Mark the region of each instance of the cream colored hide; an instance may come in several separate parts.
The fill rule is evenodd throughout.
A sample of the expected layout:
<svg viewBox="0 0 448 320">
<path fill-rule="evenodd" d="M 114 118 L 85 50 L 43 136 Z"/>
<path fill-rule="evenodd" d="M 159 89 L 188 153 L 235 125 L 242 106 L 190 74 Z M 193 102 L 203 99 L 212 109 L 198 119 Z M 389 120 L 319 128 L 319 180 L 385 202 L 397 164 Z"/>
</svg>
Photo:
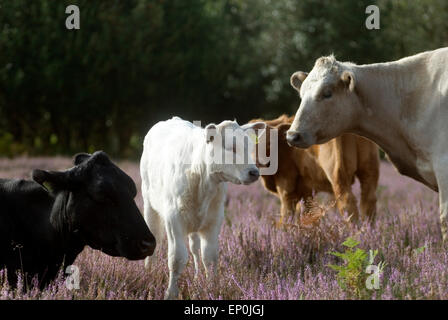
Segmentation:
<svg viewBox="0 0 448 320">
<path fill-rule="evenodd" d="M 399 172 L 421 182 L 435 191 L 439 191 L 440 219 L 444 242 L 448 240 L 448 104 L 448 47 L 422 53 L 391 62 L 362 65 L 338 61 L 332 56 L 319 58 L 310 73 L 296 72 L 291 76 L 291 84 L 300 94 L 301 102 L 294 121 L 287 135 L 288 144 L 302 148 L 306 148 L 314 144 L 321 144 L 344 133 L 354 133 L 368 138 L 377 143 L 386 153 Z"/>
<path fill-rule="evenodd" d="M 159 245 L 167 234 L 168 246 L 169 283 L 165 295 L 165 299 L 175 299 L 179 297 L 178 280 L 188 260 L 188 254 L 186 242 L 188 238 L 197 276 L 200 266 L 199 254 L 208 277 L 214 272 L 218 259 L 218 237 L 224 216 L 224 205 L 228 181 L 237 184 L 250 184 L 258 179 L 259 171 L 252 156 L 255 150 L 254 138 L 247 135 L 265 132 L 265 123 L 255 123 L 239 126 L 235 121 L 225 121 L 219 124 L 209 124 L 205 129 L 176 117 L 169 120 L 159 122 L 150 129 L 144 140 L 144 148 L 140 164 L 145 218 Z M 151 266 L 148 258 L 145 262 L 145 267 Z"/>
</svg>

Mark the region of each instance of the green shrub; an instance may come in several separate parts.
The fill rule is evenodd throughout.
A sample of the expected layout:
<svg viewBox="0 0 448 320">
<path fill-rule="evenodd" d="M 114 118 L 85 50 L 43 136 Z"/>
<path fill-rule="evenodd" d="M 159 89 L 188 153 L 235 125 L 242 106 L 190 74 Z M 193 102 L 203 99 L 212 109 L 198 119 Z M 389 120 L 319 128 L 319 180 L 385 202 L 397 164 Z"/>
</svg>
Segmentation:
<svg viewBox="0 0 448 320">
<path fill-rule="evenodd" d="M 329 253 L 342 259 L 344 263 L 341 265 L 328 265 L 329 267 L 338 272 L 337 276 L 338 278 L 338 282 L 342 289 L 346 290 L 351 297 L 360 299 L 369 297 L 370 293 L 367 288 L 366 282 L 370 274 L 366 272 L 366 268 L 374 263 L 374 260 L 379 250 L 369 250 L 368 254 L 364 249 L 356 248 L 360 242 L 350 237 L 349 237 L 341 244 L 347 248 L 344 253 L 335 251 Z M 380 262 L 377 267 L 379 268 L 379 273 L 381 273 L 385 265 L 384 262 Z"/>
</svg>

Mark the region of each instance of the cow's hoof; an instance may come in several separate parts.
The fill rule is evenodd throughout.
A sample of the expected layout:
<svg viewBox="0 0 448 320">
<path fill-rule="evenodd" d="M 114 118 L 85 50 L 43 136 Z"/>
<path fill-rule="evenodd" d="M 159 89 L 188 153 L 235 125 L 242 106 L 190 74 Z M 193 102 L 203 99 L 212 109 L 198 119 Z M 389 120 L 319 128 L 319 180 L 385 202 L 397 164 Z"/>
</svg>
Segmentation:
<svg viewBox="0 0 448 320">
<path fill-rule="evenodd" d="M 176 290 L 167 290 L 164 297 L 164 300 L 178 300 L 179 296 L 179 292 Z"/>
<path fill-rule="evenodd" d="M 359 217 L 355 216 L 351 216 L 349 219 L 350 222 L 355 225 L 359 223 L 360 222 Z"/>
<path fill-rule="evenodd" d="M 147 271 L 150 267 L 150 263 L 151 265 L 149 258 L 147 257 L 144 262 L 144 267 Z"/>
<path fill-rule="evenodd" d="M 446 234 L 442 234 L 442 244 L 443 248 L 448 249 L 448 236 Z"/>
</svg>

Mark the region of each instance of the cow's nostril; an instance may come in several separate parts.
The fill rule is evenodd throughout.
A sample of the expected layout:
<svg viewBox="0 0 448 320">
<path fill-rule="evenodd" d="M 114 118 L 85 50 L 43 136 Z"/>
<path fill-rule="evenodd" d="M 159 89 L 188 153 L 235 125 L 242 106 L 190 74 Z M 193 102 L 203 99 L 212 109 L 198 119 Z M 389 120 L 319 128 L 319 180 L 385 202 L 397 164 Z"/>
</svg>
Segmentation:
<svg viewBox="0 0 448 320">
<path fill-rule="evenodd" d="M 258 178 L 259 176 L 259 171 L 257 170 L 250 170 L 249 172 L 249 176 L 253 177 L 254 178 Z"/>
<path fill-rule="evenodd" d="M 301 136 L 300 133 L 294 132 L 288 132 L 287 135 L 287 140 L 290 142 L 294 142 L 299 141 L 301 140 Z"/>
<path fill-rule="evenodd" d="M 140 249 L 145 252 L 149 252 L 147 253 L 152 254 L 156 246 L 156 241 L 150 241 L 142 240 L 140 244 Z"/>
<path fill-rule="evenodd" d="M 142 247 L 148 247 L 153 245 L 153 242 L 143 240 L 142 243 Z"/>
<path fill-rule="evenodd" d="M 298 144 L 302 142 L 303 138 L 301 134 L 297 132 L 292 132 L 288 131 L 287 133 L 287 137 L 286 137 L 288 144 L 293 146 Z"/>
</svg>

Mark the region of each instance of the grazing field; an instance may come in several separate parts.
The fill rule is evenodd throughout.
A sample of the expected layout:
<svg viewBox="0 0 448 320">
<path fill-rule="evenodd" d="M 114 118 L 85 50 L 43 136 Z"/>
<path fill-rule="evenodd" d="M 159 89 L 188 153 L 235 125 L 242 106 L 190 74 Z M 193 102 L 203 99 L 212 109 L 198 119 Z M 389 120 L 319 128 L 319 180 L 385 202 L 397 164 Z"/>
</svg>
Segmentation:
<svg viewBox="0 0 448 320">
<path fill-rule="evenodd" d="M 194 280 L 193 263 L 191 257 L 179 283 L 182 299 L 342 299 L 355 298 L 378 299 L 448 299 L 448 254 L 442 245 L 438 214 L 438 195 L 422 185 L 398 174 L 389 163 L 382 163 L 378 195 L 378 214 L 374 224 L 361 223 L 357 226 L 351 225 L 333 209 L 326 209 L 325 214 L 314 226 L 298 227 L 293 223 L 281 229 L 274 227 L 279 211 L 279 200 L 265 191 L 259 182 L 249 186 L 230 185 L 225 220 L 220 236 L 219 274 L 209 281 L 202 274 Z M 43 292 L 36 289 L 25 291 L 21 285 L 15 289 L 10 289 L 5 281 L 4 271 L 0 271 L 0 299 L 162 299 L 167 285 L 168 275 L 166 260 L 166 244 L 161 244 L 162 250 L 155 251 L 158 256 L 157 263 L 145 271 L 143 261 L 131 262 L 123 258 L 113 258 L 89 248 L 85 249 L 75 262 L 80 271 L 80 289 L 68 291 L 62 276 Z M 370 291 L 361 296 L 354 295 L 346 288 L 342 288 L 338 282 L 337 274 L 327 264 L 342 264 L 341 260 L 328 252 L 345 250 L 341 244 L 349 236 L 360 241 L 359 248 L 366 250 L 379 249 L 374 264 L 382 261 L 386 263 L 380 278 L 379 289 Z M 32 169 L 62 169 L 71 166 L 69 158 L 17 158 L 12 160 L 3 158 L 0 162 L 0 178 L 29 178 Z M 135 181 L 140 189 L 139 164 L 127 161 L 118 163 Z M 142 210 L 142 199 L 139 193 L 136 199 L 138 206 Z M 359 184 L 355 185 L 355 194 L 359 197 Z"/>
</svg>

